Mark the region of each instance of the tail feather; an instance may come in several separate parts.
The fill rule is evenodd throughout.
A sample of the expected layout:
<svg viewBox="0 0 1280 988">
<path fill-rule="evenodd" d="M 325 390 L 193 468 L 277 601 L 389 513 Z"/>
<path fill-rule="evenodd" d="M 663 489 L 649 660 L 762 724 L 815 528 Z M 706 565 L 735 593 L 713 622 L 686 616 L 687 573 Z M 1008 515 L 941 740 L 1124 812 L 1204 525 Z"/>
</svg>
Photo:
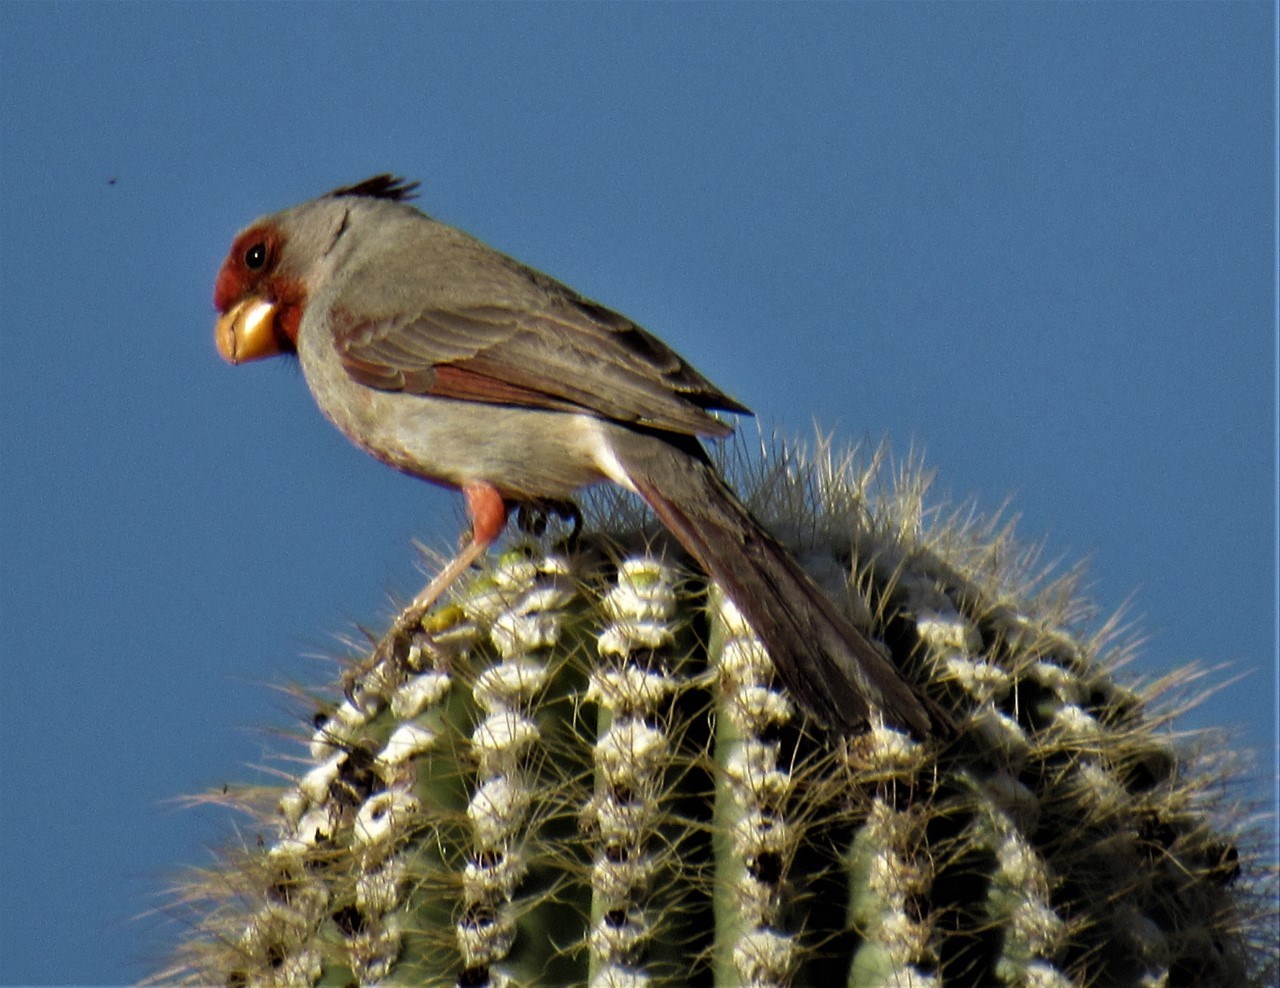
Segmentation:
<svg viewBox="0 0 1280 988">
<path fill-rule="evenodd" d="M 692 556 L 725 591 L 763 641 L 783 682 L 805 707 L 832 728 L 848 733 L 863 727 L 873 706 L 890 722 L 924 736 L 946 730 L 946 716 L 906 682 L 896 668 L 839 611 L 834 603 L 807 575 L 789 551 L 764 530 L 709 463 L 700 448 L 685 450 L 657 436 L 636 433 L 616 446 L 614 452 L 635 489 Z"/>
</svg>

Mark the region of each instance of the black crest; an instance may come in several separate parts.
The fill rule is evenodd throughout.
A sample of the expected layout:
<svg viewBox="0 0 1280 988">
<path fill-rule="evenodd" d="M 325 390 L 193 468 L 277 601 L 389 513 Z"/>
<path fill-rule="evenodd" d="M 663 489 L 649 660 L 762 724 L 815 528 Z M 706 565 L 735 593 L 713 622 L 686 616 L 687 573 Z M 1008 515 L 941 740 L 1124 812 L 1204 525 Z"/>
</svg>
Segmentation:
<svg viewBox="0 0 1280 988">
<path fill-rule="evenodd" d="M 354 184 L 336 189 L 326 194 L 328 198 L 349 197 L 368 197 L 399 202 L 415 198 L 420 182 L 407 180 L 389 173 L 383 173 Z"/>
</svg>

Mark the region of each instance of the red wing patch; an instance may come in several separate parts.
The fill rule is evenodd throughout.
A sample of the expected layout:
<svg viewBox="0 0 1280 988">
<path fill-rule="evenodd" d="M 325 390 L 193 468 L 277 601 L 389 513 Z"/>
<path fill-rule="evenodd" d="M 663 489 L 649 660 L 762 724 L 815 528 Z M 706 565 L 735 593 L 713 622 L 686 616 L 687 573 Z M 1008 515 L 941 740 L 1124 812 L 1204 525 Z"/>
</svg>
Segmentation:
<svg viewBox="0 0 1280 988">
<path fill-rule="evenodd" d="M 508 382 L 454 365 L 442 364 L 434 367 L 434 381 L 423 391 L 437 396 L 495 404 L 562 410 L 578 410 L 578 406 L 540 391 Z"/>
</svg>

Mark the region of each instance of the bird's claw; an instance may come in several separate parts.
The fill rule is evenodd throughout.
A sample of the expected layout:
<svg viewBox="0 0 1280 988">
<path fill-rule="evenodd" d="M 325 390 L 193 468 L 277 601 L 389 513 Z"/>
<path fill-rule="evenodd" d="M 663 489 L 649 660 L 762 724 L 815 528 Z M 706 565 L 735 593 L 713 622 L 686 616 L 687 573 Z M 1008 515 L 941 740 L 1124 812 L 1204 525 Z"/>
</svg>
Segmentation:
<svg viewBox="0 0 1280 988">
<path fill-rule="evenodd" d="M 572 500 L 539 499 L 535 501 L 522 501 L 516 507 L 516 525 L 522 532 L 538 537 L 544 534 L 551 516 L 561 519 L 569 524 L 570 530 L 566 540 L 571 544 L 575 543 L 583 524 L 582 512 Z"/>
<path fill-rule="evenodd" d="M 377 678 L 385 680 L 395 677 L 386 674 L 402 672 L 407 666 L 411 647 L 416 636 L 423 632 L 422 623 L 425 611 L 416 605 L 410 605 L 400 613 L 390 627 L 377 642 L 371 654 L 365 659 L 345 670 L 341 677 L 343 696 L 353 704 L 359 706 L 358 691 L 381 693 L 380 689 L 368 689 L 367 679 L 380 670 L 384 673 Z"/>
</svg>

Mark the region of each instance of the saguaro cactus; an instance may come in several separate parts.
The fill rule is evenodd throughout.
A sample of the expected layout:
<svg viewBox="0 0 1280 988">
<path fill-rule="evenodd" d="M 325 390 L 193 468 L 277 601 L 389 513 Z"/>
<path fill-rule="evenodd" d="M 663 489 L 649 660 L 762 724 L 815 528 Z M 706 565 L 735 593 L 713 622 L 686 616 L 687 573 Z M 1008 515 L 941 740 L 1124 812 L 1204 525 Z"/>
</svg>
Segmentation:
<svg viewBox="0 0 1280 988">
<path fill-rule="evenodd" d="M 197 914 L 173 967 L 156 980 L 239 985 L 451 984 L 466 985 L 1221 985 L 1264 984 L 1276 960 L 1257 864 L 1217 811 L 1222 775 L 1164 734 L 1156 693 L 1120 686 L 1112 670 L 1126 651 L 1113 622 L 1088 635 L 1073 574 L 1045 583 L 1034 578 L 1034 554 L 1017 551 L 1009 528 L 924 510 L 925 480 L 918 470 L 772 450 L 753 503 L 913 679 L 955 716 L 956 736 L 922 741 L 877 724 L 856 738 L 829 737 L 809 722 L 776 681 L 766 653 L 734 606 L 683 563 L 676 548 L 612 500 L 592 506 L 581 538 L 530 537 L 500 556 L 431 615 L 407 655 L 370 671 L 316 712 L 309 769 L 285 789 L 224 797 L 260 816 L 264 845 L 236 849 L 179 889 Z"/>
</svg>

